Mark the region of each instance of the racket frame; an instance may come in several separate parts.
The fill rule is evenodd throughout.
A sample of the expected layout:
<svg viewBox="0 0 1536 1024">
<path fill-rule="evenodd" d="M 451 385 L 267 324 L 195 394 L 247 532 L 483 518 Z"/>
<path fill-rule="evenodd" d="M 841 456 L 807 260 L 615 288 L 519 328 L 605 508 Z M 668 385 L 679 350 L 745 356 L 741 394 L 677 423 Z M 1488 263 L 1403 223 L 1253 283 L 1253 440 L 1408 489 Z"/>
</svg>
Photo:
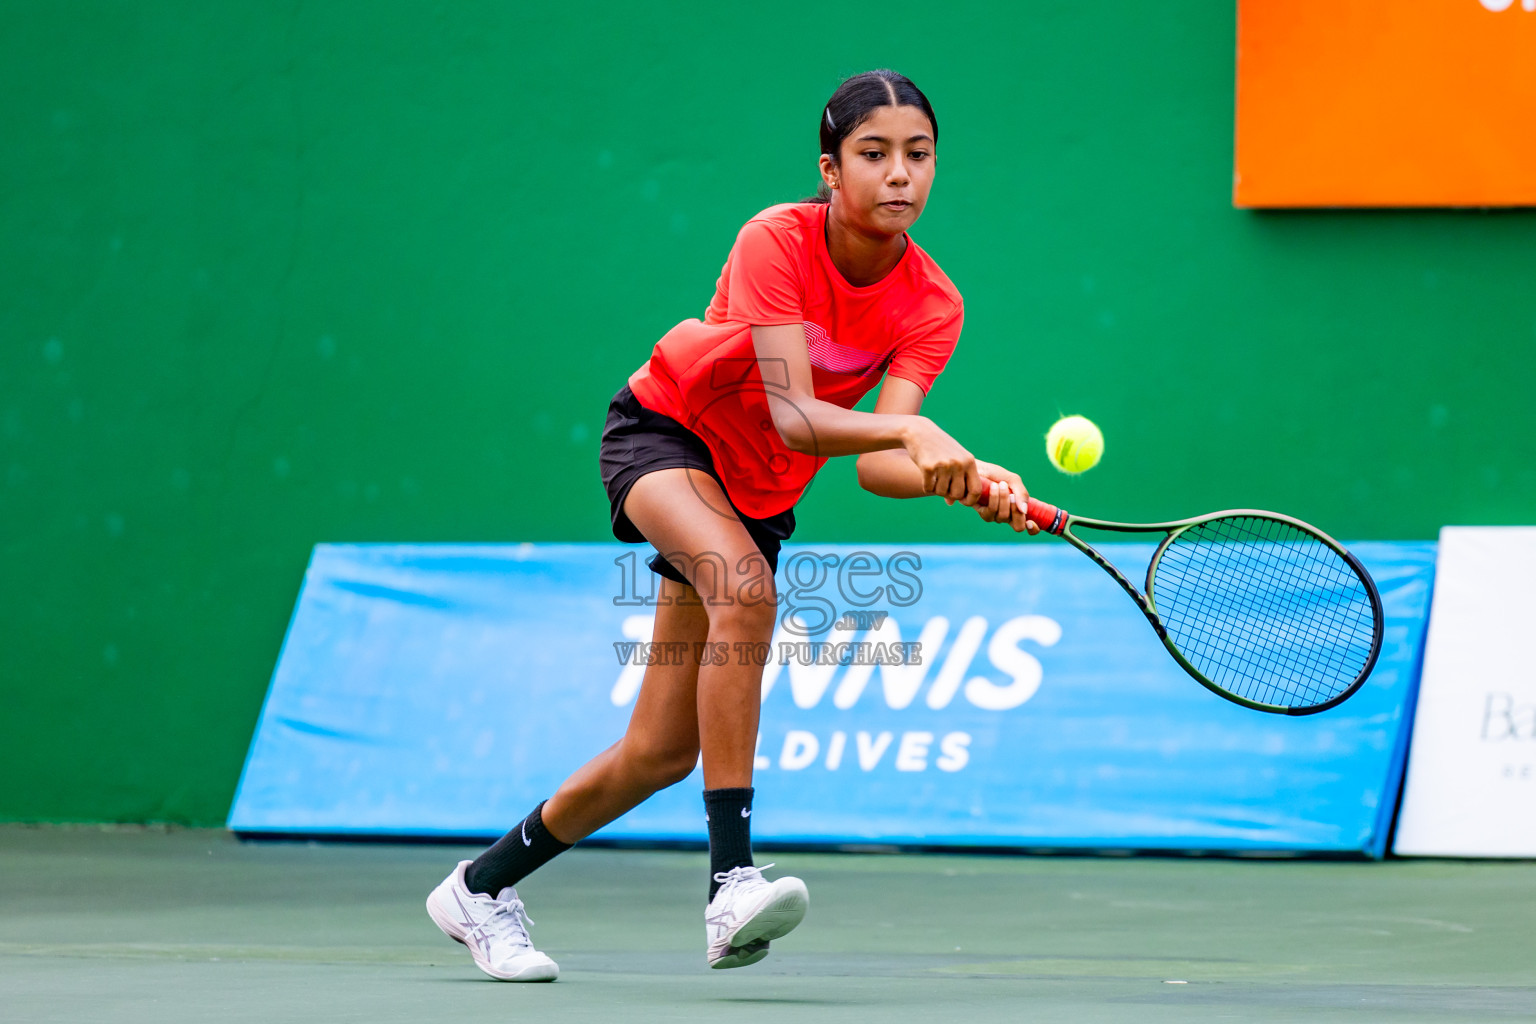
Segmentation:
<svg viewBox="0 0 1536 1024">
<path fill-rule="evenodd" d="M 1246 509 L 1224 510 L 1182 520 L 1151 524 L 1127 524 L 1078 516 L 1032 498 L 1028 500 L 1028 517 L 1045 532 L 1062 537 L 1104 569 L 1135 602 L 1173 658 L 1192 678 L 1222 698 L 1253 710 L 1297 716 L 1314 714 L 1332 708 L 1358 691 L 1370 674 L 1378 658 L 1383 640 L 1383 610 L 1376 584 L 1357 558 L 1338 542 L 1312 525 L 1286 515 L 1265 510 Z M 1155 606 L 1154 576 L 1163 555 L 1179 535 L 1192 528 L 1214 520 L 1235 517 L 1256 517 L 1285 523 L 1313 537 L 1342 557 L 1365 586 L 1372 606 L 1375 625 L 1371 649 L 1363 667 L 1349 687 L 1324 703 L 1297 708 L 1252 701 L 1218 686 L 1196 669 L 1171 640 Z M 1092 546 L 1073 532 L 1075 526 L 1120 533 L 1166 533 L 1154 553 L 1147 569 L 1145 593 L 1137 590 L 1127 577 Z"/>
</svg>

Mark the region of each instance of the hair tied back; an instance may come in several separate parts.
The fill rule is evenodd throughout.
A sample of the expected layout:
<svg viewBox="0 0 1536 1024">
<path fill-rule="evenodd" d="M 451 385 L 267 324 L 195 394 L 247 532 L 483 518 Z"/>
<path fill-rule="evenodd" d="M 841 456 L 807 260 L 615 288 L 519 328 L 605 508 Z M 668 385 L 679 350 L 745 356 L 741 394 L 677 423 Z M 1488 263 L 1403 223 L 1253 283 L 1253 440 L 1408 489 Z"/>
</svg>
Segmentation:
<svg viewBox="0 0 1536 1024">
<path fill-rule="evenodd" d="M 938 131 L 937 118 L 928 99 L 909 78 L 889 69 L 878 69 L 851 76 L 839 85 L 824 108 L 824 117 L 819 129 L 821 155 L 830 158 L 834 166 L 838 163 L 842 142 L 870 117 L 876 109 L 891 106 L 910 106 L 918 108 L 927 118 L 932 128 L 933 143 L 937 143 Z M 823 181 L 816 195 L 804 201 L 810 202 L 829 202 L 832 193 Z"/>
<path fill-rule="evenodd" d="M 927 118 L 932 127 L 933 141 L 937 143 L 938 131 L 937 118 L 928 99 L 907 77 L 888 69 L 878 69 L 853 76 L 846 80 L 837 88 L 824 108 L 824 123 L 820 130 L 821 152 L 837 161 L 842 141 L 868 119 L 876 109 L 891 106 L 910 106 L 918 108 Z"/>
</svg>

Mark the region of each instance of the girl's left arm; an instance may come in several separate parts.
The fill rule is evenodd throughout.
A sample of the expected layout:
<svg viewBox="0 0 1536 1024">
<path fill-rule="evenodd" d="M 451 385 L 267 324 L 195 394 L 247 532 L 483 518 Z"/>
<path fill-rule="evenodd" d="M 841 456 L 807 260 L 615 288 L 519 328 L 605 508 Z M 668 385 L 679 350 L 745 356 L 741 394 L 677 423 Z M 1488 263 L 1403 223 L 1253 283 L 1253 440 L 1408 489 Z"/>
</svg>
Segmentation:
<svg viewBox="0 0 1536 1024">
<path fill-rule="evenodd" d="M 859 486 L 872 493 L 889 498 L 912 498 L 925 496 L 922 473 L 903 448 L 862 453 L 857 460 Z M 990 489 L 989 501 L 976 507 L 982 519 L 989 522 L 1002 520 L 1012 525 L 1016 532 L 1038 533 L 1036 525 L 1026 520 L 1021 507 L 1028 494 L 1019 475 L 994 464 L 977 459 L 977 471 L 986 480 L 1009 485 Z M 887 376 L 877 399 L 874 413 L 918 415 L 924 399 L 924 391 L 914 382 L 903 377 Z M 946 498 L 947 503 L 954 504 L 954 499 Z"/>
</svg>

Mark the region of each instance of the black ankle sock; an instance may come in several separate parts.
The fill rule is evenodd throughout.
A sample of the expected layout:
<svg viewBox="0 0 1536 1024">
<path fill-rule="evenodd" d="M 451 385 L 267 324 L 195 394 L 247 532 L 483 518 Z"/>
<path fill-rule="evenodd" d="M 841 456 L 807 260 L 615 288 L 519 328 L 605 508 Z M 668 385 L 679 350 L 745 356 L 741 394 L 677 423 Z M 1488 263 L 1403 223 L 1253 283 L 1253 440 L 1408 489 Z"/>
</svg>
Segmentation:
<svg viewBox="0 0 1536 1024">
<path fill-rule="evenodd" d="M 541 802 L 518 827 L 513 829 L 480 855 L 465 871 L 466 886 L 472 892 L 497 896 L 503 888 L 514 885 L 553 857 L 570 848 L 570 844 L 563 843 L 547 832 L 540 813 L 545 802 Z"/>
<path fill-rule="evenodd" d="M 720 886 L 714 877 L 716 873 L 727 872 L 733 868 L 752 865 L 750 830 L 750 818 L 754 788 L 747 787 L 706 790 L 703 794 L 707 818 L 711 857 L 709 899 L 713 899 Z"/>
</svg>

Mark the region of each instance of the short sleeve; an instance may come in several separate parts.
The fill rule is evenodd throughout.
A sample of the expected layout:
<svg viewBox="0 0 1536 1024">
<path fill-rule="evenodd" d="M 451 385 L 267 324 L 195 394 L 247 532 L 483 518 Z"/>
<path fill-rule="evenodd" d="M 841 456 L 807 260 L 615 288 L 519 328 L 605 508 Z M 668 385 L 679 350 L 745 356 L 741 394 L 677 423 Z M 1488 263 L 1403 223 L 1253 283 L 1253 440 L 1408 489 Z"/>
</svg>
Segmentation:
<svg viewBox="0 0 1536 1024">
<path fill-rule="evenodd" d="M 752 220 L 741 229 L 731 255 L 727 289 L 727 318 L 733 321 L 762 326 L 801 323 L 804 318 L 805 294 L 801 254 L 793 234 L 778 226 L 759 220 Z"/>
<path fill-rule="evenodd" d="M 957 344 L 963 322 L 963 306 L 957 303 L 951 313 L 931 329 L 900 345 L 889 364 L 887 375 L 908 379 L 919 385 L 926 396 L 933 383 L 946 366 Z"/>
</svg>

